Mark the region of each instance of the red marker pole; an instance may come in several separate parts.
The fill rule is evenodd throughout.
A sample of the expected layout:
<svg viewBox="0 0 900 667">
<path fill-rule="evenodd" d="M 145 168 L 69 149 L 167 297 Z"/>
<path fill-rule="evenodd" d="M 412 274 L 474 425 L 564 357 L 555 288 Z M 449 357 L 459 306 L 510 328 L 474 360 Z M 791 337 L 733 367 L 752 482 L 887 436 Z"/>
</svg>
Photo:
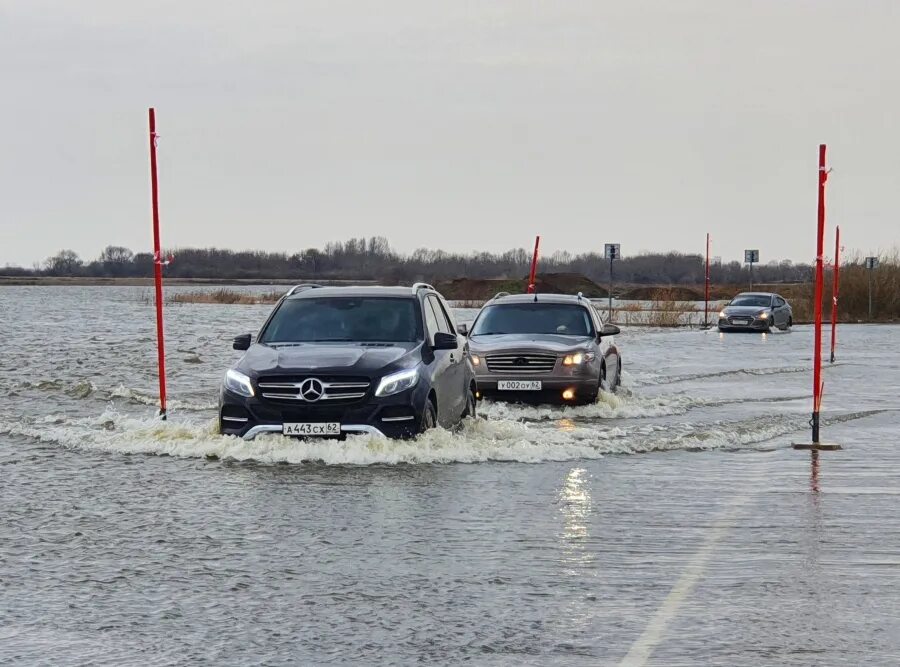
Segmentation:
<svg viewBox="0 0 900 667">
<path fill-rule="evenodd" d="M 527 288 L 527 293 L 535 293 L 536 289 L 536 273 L 539 249 L 540 236 L 537 236 L 535 242 L 529 280 Z"/>
<path fill-rule="evenodd" d="M 836 229 L 835 251 L 833 273 L 833 291 L 831 321 L 831 347 L 830 362 L 835 363 L 836 336 L 838 311 L 839 285 L 839 275 L 840 237 L 840 229 L 839 225 Z"/>
<path fill-rule="evenodd" d="M 162 269 L 163 261 L 160 244 L 158 196 L 157 159 L 157 135 L 154 109 L 150 107 L 149 112 L 151 184 L 154 245 L 154 267 L 157 337 L 160 404 L 160 416 L 162 420 L 166 420 L 167 412 L 166 402 L 165 351 L 163 313 Z"/>
<path fill-rule="evenodd" d="M 708 312 L 709 310 L 710 284 L 710 234 L 707 232 L 706 239 L 706 259 L 705 282 L 705 299 L 704 322 L 704 326 L 708 328 L 709 324 Z"/>
<path fill-rule="evenodd" d="M 821 353 L 822 335 L 822 305 L 824 274 L 824 258 L 825 204 L 825 185 L 827 178 L 826 159 L 826 145 L 819 145 L 818 207 L 817 212 L 817 249 L 816 256 L 814 318 L 815 322 L 814 343 L 814 369 L 813 390 L 814 402 L 811 422 L 812 430 L 812 441 L 814 445 L 819 444 L 820 410 L 823 390 L 821 376 L 822 357 Z"/>
</svg>

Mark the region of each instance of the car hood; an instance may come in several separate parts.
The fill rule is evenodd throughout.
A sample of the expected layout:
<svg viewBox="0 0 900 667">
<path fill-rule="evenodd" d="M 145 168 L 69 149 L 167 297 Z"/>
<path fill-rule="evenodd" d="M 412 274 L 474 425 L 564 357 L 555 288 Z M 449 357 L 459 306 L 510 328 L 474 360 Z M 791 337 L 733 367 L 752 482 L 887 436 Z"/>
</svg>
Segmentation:
<svg viewBox="0 0 900 667">
<path fill-rule="evenodd" d="M 761 312 L 770 310 L 770 307 L 760 306 L 727 306 L 723 309 L 726 314 L 727 315 L 731 316 L 736 315 L 751 316 Z"/>
<path fill-rule="evenodd" d="M 236 369 L 248 375 L 275 374 L 293 374 L 311 372 L 332 372 L 351 375 L 366 375 L 384 368 L 415 352 L 422 343 L 394 343 L 376 344 L 342 343 L 296 343 L 298 344 L 252 345 L 238 363 Z"/>
<path fill-rule="evenodd" d="M 498 335 L 478 335 L 469 337 L 470 349 L 475 352 L 483 354 L 513 349 L 534 349 L 556 353 L 564 353 L 580 347 L 584 347 L 592 343 L 593 338 L 589 336 L 583 337 L 558 335 L 554 334 L 502 334 Z"/>
</svg>

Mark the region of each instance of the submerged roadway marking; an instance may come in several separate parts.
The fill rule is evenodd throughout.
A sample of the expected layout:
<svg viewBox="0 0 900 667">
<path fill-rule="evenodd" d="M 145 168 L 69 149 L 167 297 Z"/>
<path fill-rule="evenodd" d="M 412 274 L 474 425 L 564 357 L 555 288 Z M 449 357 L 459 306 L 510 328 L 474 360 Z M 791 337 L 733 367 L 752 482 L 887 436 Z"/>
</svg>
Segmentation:
<svg viewBox="0 0 900 667">
<path fill-rule="evenodd" d="M 734 525 L 734 519 L 741 508 L 750 498 L 750 493 L 745 493 L 727 502 L 725 509 L 720 517 L 714 524 L 699 550 L 693 555 L 679 578 L 640 636 L 633 644 L 628 653 L 619 664 L 620 667 L 640 667 L 645 665 L 656 646 L 660 643 L 669 624 L 676 615 L 683 600 L 688 596 L 702 576 L 717 544 Z"/>
</svg>

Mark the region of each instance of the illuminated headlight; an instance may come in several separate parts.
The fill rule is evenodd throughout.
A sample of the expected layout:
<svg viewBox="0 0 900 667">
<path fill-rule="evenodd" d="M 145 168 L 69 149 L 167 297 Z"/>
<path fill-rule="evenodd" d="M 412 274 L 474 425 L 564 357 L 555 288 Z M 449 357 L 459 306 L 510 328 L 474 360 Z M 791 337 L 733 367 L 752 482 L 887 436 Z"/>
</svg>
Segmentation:
<svg viewBox="0 0 900 667">
<path fill-rule="evenodd" d="M 726 311 L 724 309 L 722 310 L 721 310 L 719 314 L 719 318 L 724 319 L 727 317 Z"/>
<path fill-rule="evenodd" d="M 475 354 L 471 354 L 471 359 L 473 366 L 477 367 L 481 365 L 481 361 L 479 356 Z"/>
<path fill-rule="evenodd" d="M 225 374 L 224 383 L 225 388 L 232 392 L 245 397 L 254 397 L 254 390 L 249 378 L 245 375 L 230 368 Z"/>
<path fill-rule="evenodd" d="M 759 313 L 758 312 L 757 317 L 760 319 L 764 319 L 762 320 L 768 319 L 769 315 L 768 312 L 764 311 Z"/>
<path fill-rule="evenodd" d="M 379 397 L 390 396 L 411 388 L 417 384 L 419 377 L 418 369 L 413 368 L 393 373 L 382 378 L 379 384 L 375 395 Z"/>
<path fill-rule="evenodd" d="M 593 361 L 595 357 L 594 353 L 588 352 L 580 352 L 570 355 L 566 355 L 563 360 L 563 365 L 565 366 L 580 365 L 587 362 Z"/>
</svg>

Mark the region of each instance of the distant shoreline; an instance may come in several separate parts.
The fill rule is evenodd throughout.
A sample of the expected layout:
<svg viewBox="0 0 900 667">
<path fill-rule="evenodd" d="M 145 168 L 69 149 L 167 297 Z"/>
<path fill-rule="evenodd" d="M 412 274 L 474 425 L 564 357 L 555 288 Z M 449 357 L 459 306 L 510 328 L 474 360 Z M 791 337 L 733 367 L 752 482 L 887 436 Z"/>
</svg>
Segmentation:
<svg viewBox="0 0 900 667">
<path fill-rule="evenodd" d="M 5 286 L 123 286 L 154 287 L 154 278 L 116 277 L 76 277 L 36 276 L 8 277 L 0 276 L 0 287 Z M 290 286 L 306 282 L 312 282 L 329 285 L 354 284 L 374 284 L 374 281 L 358 280 L 267 279 L 199 278 L 165 278 L 165 286 L 220 286 L 227 285 L 240 286 L 263 285 L 286 285 Z"/>
</svg>

